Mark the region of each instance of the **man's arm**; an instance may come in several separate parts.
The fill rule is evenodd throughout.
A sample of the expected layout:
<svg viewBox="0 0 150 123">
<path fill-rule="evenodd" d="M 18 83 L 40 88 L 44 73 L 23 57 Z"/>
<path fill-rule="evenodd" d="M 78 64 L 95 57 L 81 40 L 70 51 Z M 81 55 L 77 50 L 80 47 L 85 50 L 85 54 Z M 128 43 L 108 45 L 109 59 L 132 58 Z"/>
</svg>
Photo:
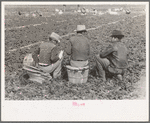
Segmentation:
<svg viewBox="0 0 150 123">
<path fill-rule="evenodd" d="M 53 63 L 57 62 L 59 59 L 58 54 L 59 56 L 59 50 L 57 46 L 56 46 L 52 49 L 51 54 L 50 60 L 53 62 L 51 63 Z"/>
<path fill-rule="evenodd" d="M 90 45 L 88 43 L 88 55 L 90 55 Z"/>
<path fill-rule="evenodd" d="M 39 61 L 38 55 L 40 54 L 40 48 L 39 47 L 33 52 L 32 56 L 35 62 L 38 63 Z"/>
<path fill-rule="evenodd" d="M 67 55 L 71 55 L 71 42 L 70 41 L 68 42 L 67 43 L 65 47 L 65 49 L 64 49 L 67 54 Z"/>
<path fill-rule="evenodd" d="M 100 53 L 100 57 L 103 58 L 104 58 L 115 50 L 114 49 L 110 44 L 104 51 Z"/>
</svg>

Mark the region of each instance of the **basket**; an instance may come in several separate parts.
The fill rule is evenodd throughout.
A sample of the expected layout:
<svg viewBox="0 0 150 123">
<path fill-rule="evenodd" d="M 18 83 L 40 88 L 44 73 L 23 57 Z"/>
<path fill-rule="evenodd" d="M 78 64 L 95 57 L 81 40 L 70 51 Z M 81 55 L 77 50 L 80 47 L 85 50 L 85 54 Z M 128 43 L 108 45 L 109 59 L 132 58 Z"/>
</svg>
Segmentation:
<svg viewBox="0 0 150 123">
<path fill-rule="evenodd" d="M 22 68 L 27 71 L 27 75 L 28 74 L 30 78 L 28 79 L 31 81 L 35 81 L 42 84 L 42 82 L 44 82 L 46 80 L 50 80 L 52 77 L 48 74 L 50 73 L 45 73 L 41 71 L 37 68 L 32 66 L 27 66 L 27 65 Z"/>
<path fill-rule="evenodd" d="M 89 70 L 89 66 L 83 67 L 78 68 L 67 65 L 66 67 L 67 69 L 68 77 L 70 82 L 75 84 L 80 83 L 81 84 L 82 83 L 86 83 L 88 78 Z"/>
<path fill-rule="evenodd" d="M 37 82 L 41 84 L 46 80 L 39 74 L 34 73 L 30 72 L 26 72 L 28 73 L 30 77 L 29 80 L 35 82 Z"/>
</svg>

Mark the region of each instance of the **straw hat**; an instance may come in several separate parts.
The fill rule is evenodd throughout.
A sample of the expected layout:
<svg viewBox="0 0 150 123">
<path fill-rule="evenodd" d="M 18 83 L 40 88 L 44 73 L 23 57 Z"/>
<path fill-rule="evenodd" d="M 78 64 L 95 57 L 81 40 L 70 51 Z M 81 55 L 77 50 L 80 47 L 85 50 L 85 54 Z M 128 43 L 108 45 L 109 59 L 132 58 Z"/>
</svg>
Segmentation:
<svg viewBox="0 0 150 123">
<path fill-rule="evenodd" d="M 121 31 L 117 30 L 113 30 L 112 33 L 111 37 L 115 36 L 119 36 L 124 37 L 124 36 Z"/>
<path fill-rule="evenodd" d="M 77 29 L 74 31 L 78 31 L 76 32 L 81 31 L 86 31 L 86 29 L 85 25 L 77 25 Z"/>
<path fill-rule="evenodd" d="M 58 41 L 59 43 L 61 38 L 58 34 L 57 34 L 53 32 L 52 32 L 50 36 L 49 37 L 53 39 Z"/>
</svg>

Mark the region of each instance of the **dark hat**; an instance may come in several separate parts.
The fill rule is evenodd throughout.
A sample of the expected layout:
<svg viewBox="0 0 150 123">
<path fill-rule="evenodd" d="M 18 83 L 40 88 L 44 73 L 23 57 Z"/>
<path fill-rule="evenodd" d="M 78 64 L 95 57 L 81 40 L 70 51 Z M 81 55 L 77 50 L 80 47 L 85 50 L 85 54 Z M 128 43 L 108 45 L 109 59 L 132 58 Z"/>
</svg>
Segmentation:
<svg viewBox="0 0 150 123">
<path fill-rule="evenodd" d="M 119 37 L 117 36 L 121 37 L 125 37 L 124 36 L 121 31 L 117 30 L 113 30 L 112 33 L 111 37 Z"/>
</svg>

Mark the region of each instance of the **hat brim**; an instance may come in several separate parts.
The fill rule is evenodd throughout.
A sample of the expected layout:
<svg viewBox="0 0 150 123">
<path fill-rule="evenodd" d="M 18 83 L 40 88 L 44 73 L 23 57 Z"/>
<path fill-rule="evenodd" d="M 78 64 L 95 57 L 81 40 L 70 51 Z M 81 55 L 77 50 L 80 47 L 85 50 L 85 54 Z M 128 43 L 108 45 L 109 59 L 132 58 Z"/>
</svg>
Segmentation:
<svg viewBox="0 0 150 123">
<path fill-rule="evenodd" d="M 112 35 L 109 37 L 122 37 L 123 39 L 124 35 Z"/>
<path fill-rule="evenodd" d="M 59 41 L 63 38 L 62 37 L 58 39 L 57 39 L 53 37 L 49 37 L 53 40 L 56 40 L 57 42 L 61 42 Z"/>
<path fill-rule="evenodd" d="M 84 30 L 73 30 L 76 32 L 87 31 L 86 29 Z"/>
<path fill-rule="evenodd" d="M 60 36 L 58 37 L 60 38 L 56 38 L 52 36 L 50 36 L 48 37 L 54 40 L 59 40 L 63 38 Z"/>
</svg>

